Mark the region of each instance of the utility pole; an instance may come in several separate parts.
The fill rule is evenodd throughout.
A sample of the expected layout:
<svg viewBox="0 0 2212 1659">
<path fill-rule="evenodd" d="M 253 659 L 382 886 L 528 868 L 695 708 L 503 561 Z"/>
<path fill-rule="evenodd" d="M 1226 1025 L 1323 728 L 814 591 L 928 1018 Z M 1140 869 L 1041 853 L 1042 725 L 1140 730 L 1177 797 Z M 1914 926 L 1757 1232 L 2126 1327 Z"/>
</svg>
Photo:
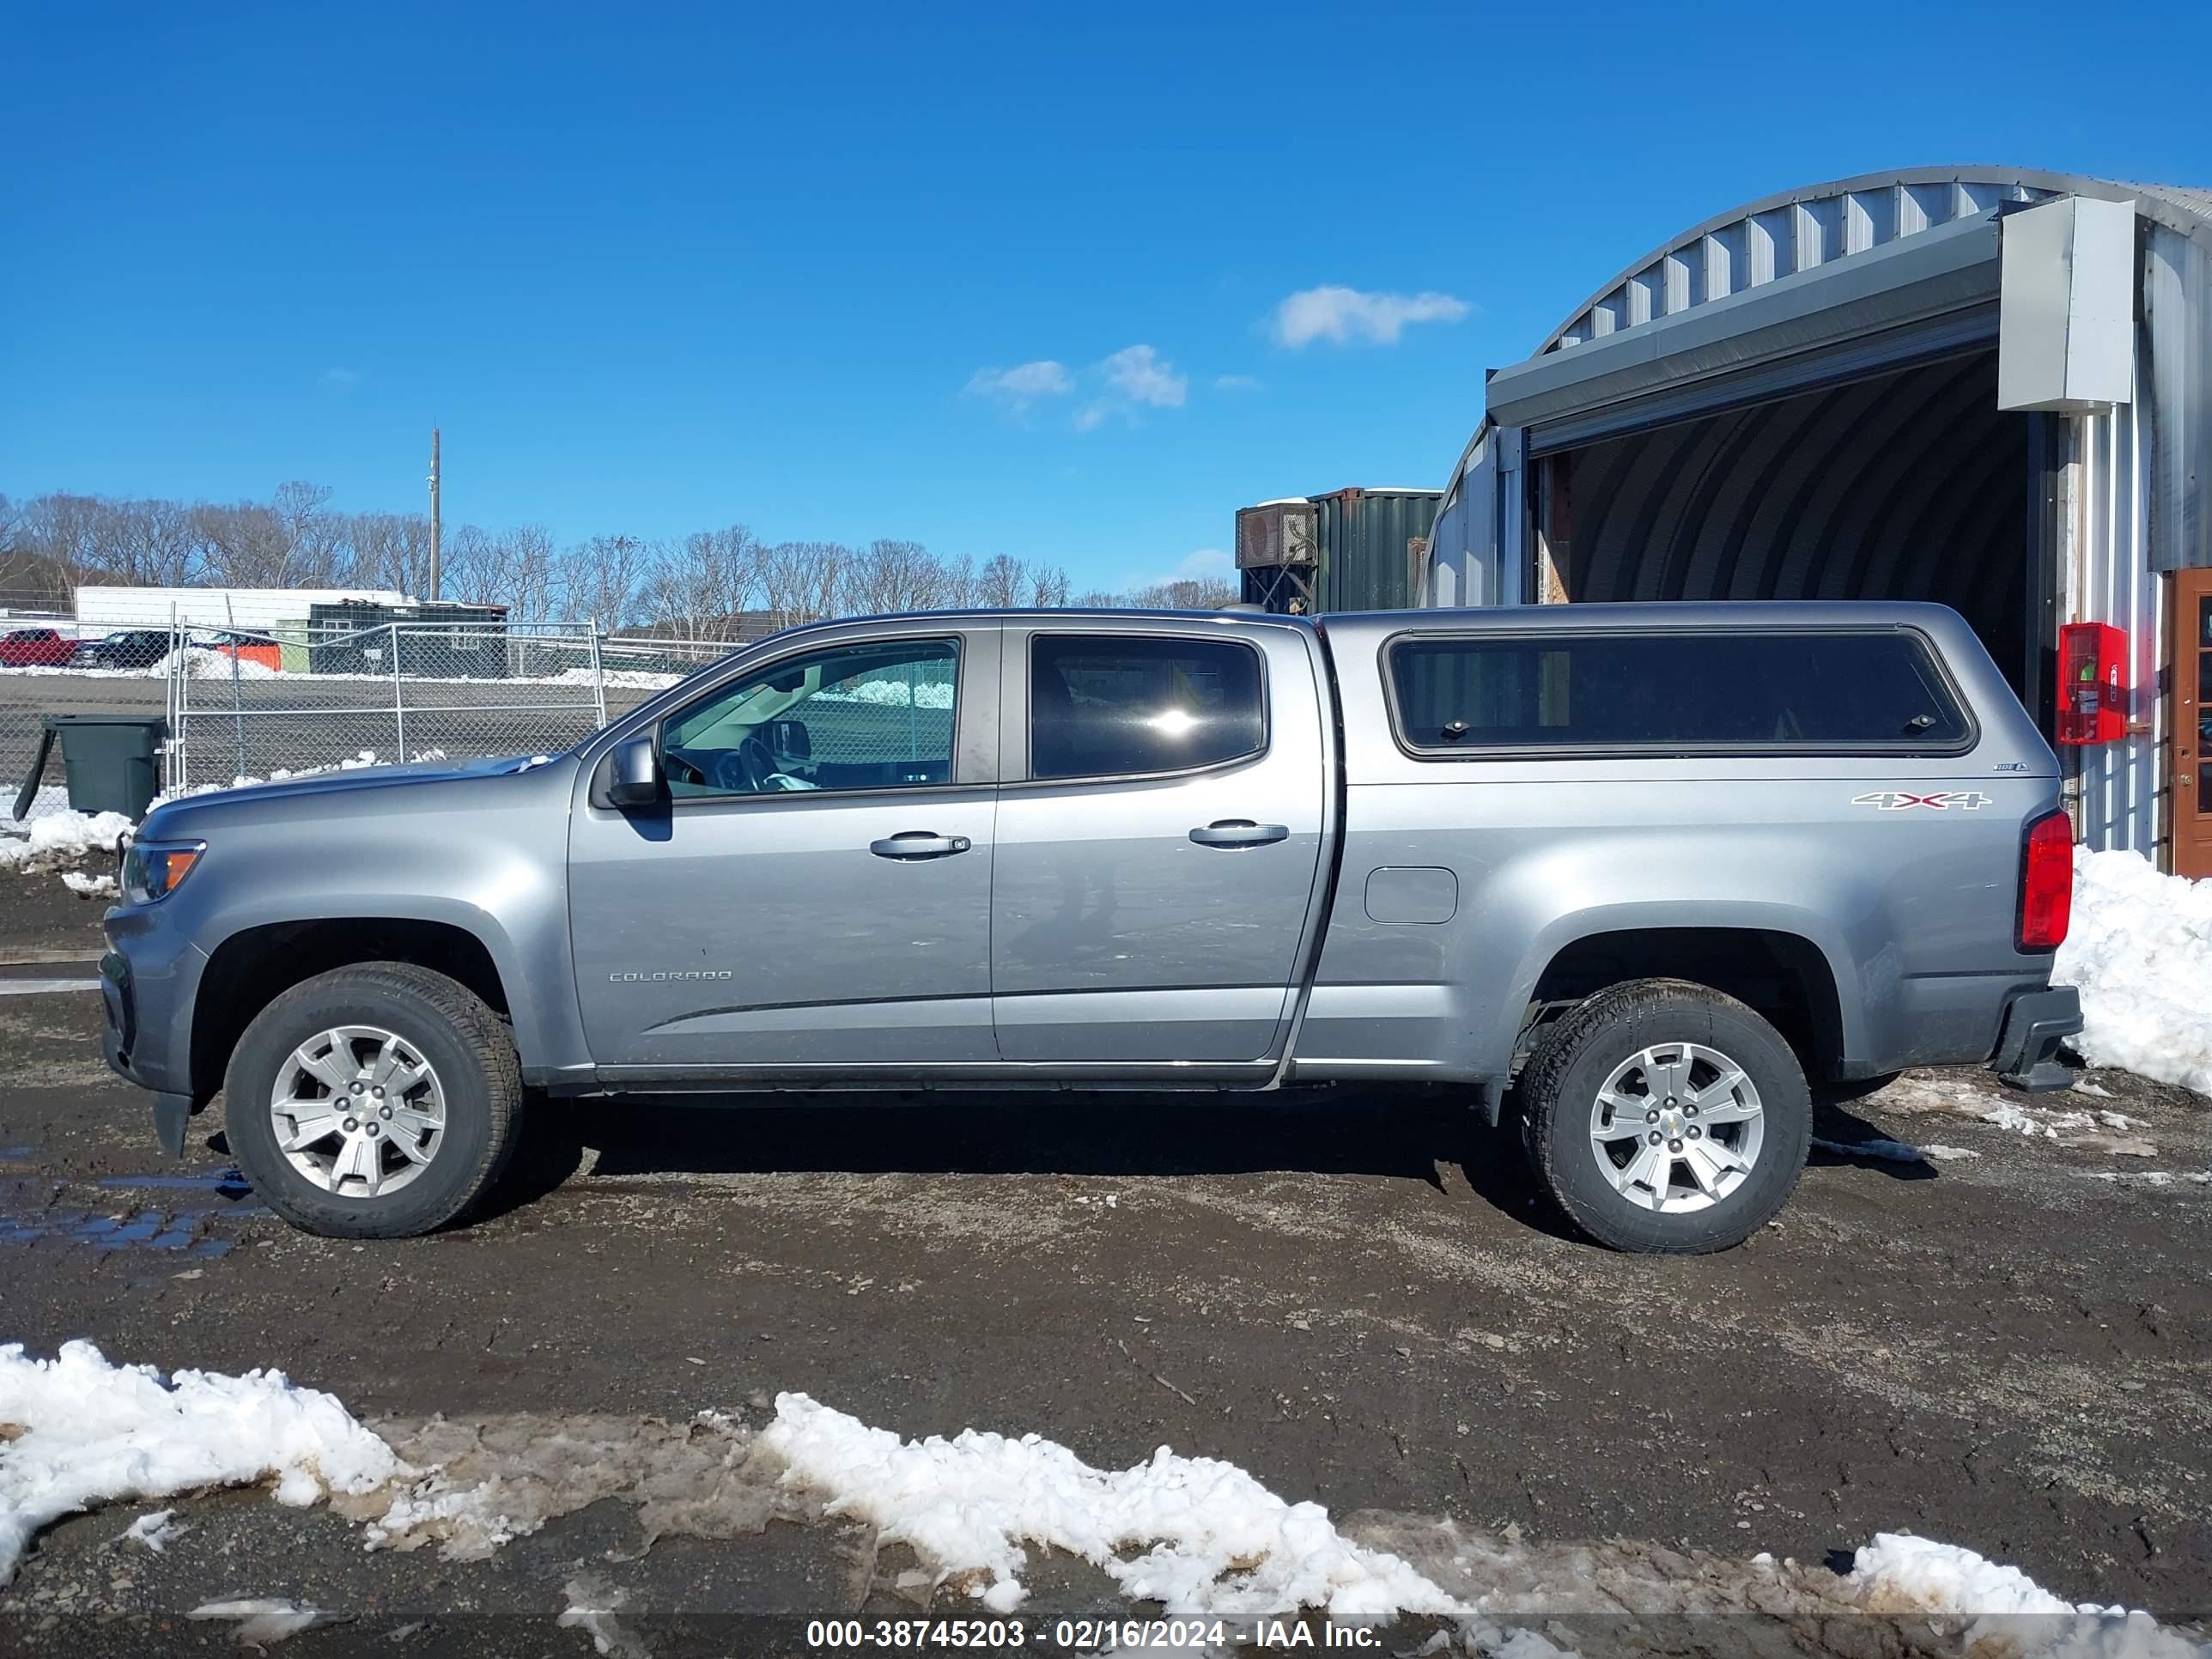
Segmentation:
<svg viewBox="0 0 2212 1659">
<path fill-rule="evenodd" d="M 441 596 L 441 532 L 440 492 L 440 431 L 434 424 L 430 471 L 428 480 L 429 496 L 430 548 L 428 599 L 435 602 Z"/>
</svg>

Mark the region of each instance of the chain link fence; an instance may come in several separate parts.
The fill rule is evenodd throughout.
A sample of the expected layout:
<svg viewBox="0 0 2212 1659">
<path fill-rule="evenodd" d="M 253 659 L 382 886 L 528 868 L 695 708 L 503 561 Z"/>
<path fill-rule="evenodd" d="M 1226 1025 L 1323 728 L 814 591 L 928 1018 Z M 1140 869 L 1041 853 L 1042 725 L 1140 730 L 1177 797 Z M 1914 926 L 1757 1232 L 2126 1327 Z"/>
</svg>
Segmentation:
<svg viewBox="0 0 2212 1659">
<path fill-rule="evenodd" d="M 82 626 L 66 618 L 0 617 L 0 637 L 50 633 L 64 641 L 22 640 L 0 670 L 0 811 L 9 815 L 49 715 L 155 718 L 167 721 L 161 782 L 165 794 L 327 769 L 419 761 L 553 752 L 570 746 L 616 715 L 734 647 L 721 641 L 602 638 L 590 623 L 401 620 L 357 626 L 286 624 L 263 629 L 185 626 L 172 614 L 138 617 L 132 625 Z M 24 817 L 33 819 L 69 808 L 59 752 L 49 757 Z"/>
</svg>

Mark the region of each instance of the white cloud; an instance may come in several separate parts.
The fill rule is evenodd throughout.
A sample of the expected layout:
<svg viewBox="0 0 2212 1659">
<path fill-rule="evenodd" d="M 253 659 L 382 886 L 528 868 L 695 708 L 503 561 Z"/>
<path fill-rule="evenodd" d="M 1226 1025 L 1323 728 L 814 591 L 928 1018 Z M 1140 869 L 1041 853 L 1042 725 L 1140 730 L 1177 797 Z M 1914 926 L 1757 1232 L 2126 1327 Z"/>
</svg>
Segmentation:
<svg viewBox="0 0 2212 1659">
<path fill-rule="evenodd" d="M 1340 345 L 1358 339 L 1381 344 L 1395 344 L 1403 328 L 1415 323 L 1457 320 L 1471 309 L 1468 302 L 1449 295 L 1432 290 L 1413 295 L 1367 292 L 1340 285 L 1324 285 L 1292 294 L 1279 303 L 1272 319 L 1275 337 L 1283 345 L 1297 349 L 1322 337 Z"/>
<path fill-rule="evenodd" d="M 349 391 L 360 382 L 362 376 L 356 372 L 344 367 L 334 366 L 325 370 L 319 378 L 319 384 L 327 390 L 341 392 Z"/>
<path fill-rule="evenodd" d="M 1074 390 L 1074 380 L 1064 365 L 1054 360 L 1037 360 L 1006 368 L 993 367 L 976 369 L 965 387 L 966 394 L 987 398 L 1015 414 L 1023 413 L 1040 399 L 1066 395 Z"/>
<path fill-rule="evenodd" d="M 1179 373 L 1150 345 L 1140 343 L 1121 349 L 1096 365 L 1093 373 L 1103 376 L 1104 390 L 1079 413 L 1076 423 L 1079 430 L 1091 430 L 1114 414 L 1123 414 L 1133 422 L 1137 410 L 1145 407 L 1181 407 L 1186 401 L 1188 378 Z"/>
<path fill-rule="evenodd" d="M 1225 392 L 1243 392 L 1261 390 L 1263 383 L 1256 377 L 1237 374 L 1227 374 L 1215 377 L 1212 384 L 1215 390 Z"/>
<path fill-rule="evenodd" d="M 1126 348 L 1107 357 L 1101 366 L 1106 372 L 1109 387 L 1124 395 L 1132 402 L 1163 407 L 1178 407 L 1185 402 L 1188 378 L 1177 373 L 1148 345 L 1139 344 Z"/>
</svg>

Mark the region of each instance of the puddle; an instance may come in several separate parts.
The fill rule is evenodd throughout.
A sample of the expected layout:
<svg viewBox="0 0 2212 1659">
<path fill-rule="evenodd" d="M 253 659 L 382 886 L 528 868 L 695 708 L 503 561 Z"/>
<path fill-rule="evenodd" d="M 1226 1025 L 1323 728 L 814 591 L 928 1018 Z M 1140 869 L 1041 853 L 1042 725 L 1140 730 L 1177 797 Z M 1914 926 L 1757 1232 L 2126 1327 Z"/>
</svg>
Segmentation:
<svg viewBox="0 0 2212 1659">
<path fill-rule="evenodd" d="M 121 1253 L 211 1260 L 226 1255 L 240 1241 L 228 1235 L 232 1221 L 268 1214 L 264 1206 L 250 1200 L 249 1191 L 234 1168 L 192 1176 L 107 1178 L 98 1183 L 106 1188 L 158 1188 L 204 1195 L 201 1200 L 179 1207 L 131 1207 L 119 1212 L 100 1212 L 82 1208 L 45 1207 L 64 1190 L 61 1183 L 0 1182 L 0 1246 L 46 1243 L 82 1246 L 105 1255 Z"/>
<path fill-rule="evenodd" d="M 218 1197 L 234 1200 L 250 1196 L 250 1185 L 234 1166 L 225 1170 L 197 1174 L 113 1176 L 100 1178 L 96 1184 L 102 1188 L 114 1190 L 146 1189 L 179 1190 L 204 1193 Z"/>
<path fill-rule="evenodd" d="M 34 1149 L 28 1145 L 0 1146 L 0 1162 L 18 1162 L 29 1160 Z"/>
<path fill-rule="evenodd" d="M 58 1212 L 33 1221 L 0 1218 L 0 1244 L 32 1244 L 44 1239 L 84 1245 L 102 1253 L 138 1249 L 156 1251 L 198 1259 L 218 1259 L 234 1249 L 236 1241 L 207 1235 L 204 1224 L 219 1212 L 203 1210 L 186 1212 L 145 1211 L 120 1216 L 92 1215 L 79 1212 Z M 235 1209 L 221 1212 L 223 1216 L 264 1212 L 254 1206 L 252 1210 Z"/>
</svg>

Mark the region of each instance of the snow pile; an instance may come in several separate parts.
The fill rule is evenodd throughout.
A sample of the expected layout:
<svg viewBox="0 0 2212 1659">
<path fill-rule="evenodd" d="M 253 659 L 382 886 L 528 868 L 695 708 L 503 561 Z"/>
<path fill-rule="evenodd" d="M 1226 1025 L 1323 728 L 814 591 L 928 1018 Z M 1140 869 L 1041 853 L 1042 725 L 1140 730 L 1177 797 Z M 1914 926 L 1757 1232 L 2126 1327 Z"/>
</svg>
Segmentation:
<svg viewBox="0 0 2212 1659">
<path fill-rule="evenodd" d="M 809 702 L 854 702 L 948 710 L 954 707 L 954 689 L 951 683 L 909 684 L 903 682 L 886 680 L 863 681 L 843 690 L 820 692 Z"/>
<path fill-rule="evenodd" d="M 334 1397 L 295 1386 L 278 1370 L 256 1370 L 240 1376 L 182 1370 L 166 1380 L 151 1366 L 112 1366 L 89 1342 L 72 1341 L 52 1361 L 27 1358 L 21 1345 L 0 1346 L 0 1424 L 13 1433 L 0 1457 L 0 1586 L 9 1583 L 33 1534 L 63 1516 L 125 1497 L 159 1497 L 212 1486 L 247 1484 L 276 1476 L 278 1502 L 308 1506 L 331 1492 L 365 1492 L 410 1473 L 383 1441 L 356 1422 Z"/>
<path fill-rule="evenodd" d="M 109 812 L 89 814 L 66 810 L 27 820 L 27 838 L 0 838 L 0 871 L 39 872 L 82 860 L 91 854 L 112 854 L 118 841 L 128 838 L 134 825 L 123 813 Z"/>
<path fill-rule="evenodd" d="M 783 1393 L 760 1445 L 786 1465 L 781 1485 L 820 1497 L 828 1513 L 870 1522 L 885 1542 L 905 1542 L 944 1580 L 963 1578 L 994 1612 L 1011 1612 L 1024 1601 L 1024 1540 L 1079 1555 L 1109 1573 L 1131 1598 L 1161 1601 L 1169 1617 L 1277 1613 L 1302 1607 L 1326 1608 L 1334 1618 L 1380 1621 L 1402 1613 L 1462 1615 L 1473 1613 L 1396 1556 L 1365 1548 L 1342 1537 L 1317 1503 L 1286 1503 L 1233 1464 L 1158 1449 L 1148 1462 L 1121 1472 L 1093 1469 L 1066 1448 L 1031 1433 L 1017 1440 L 968 1429 L 956 1437 L 908 1442 L 795 1393 Z"/>
<path fill-rule="evenodd" d="M 140 672 L 143 677 L 166 679 L 181 672 L 184 677 L 197 680 L 228 679 L 268 680 L 281 677 L 278 670 L 250 658 L 236 657 L 220 650 L 193 645 L 169 653 Z"/>
<path fill-rule="evenodd" d="M 118 896 L 118 887 L 114 876 L 106 874 L 95 875 L 73 870 L 63 872 L 62 880 L 69 890 L 82 898 L 111 898 Z"/>
<path fill-rule="evenodd" d="M 1927 1613 L 1972 1620 L 1961 1645 L 1966 1652 L 2062 1654 L 2071 1659 L 2212 1659 L 2212 1644 L 2199 1644 L 2142 1612 L 2068 1602 L 2041 1588 L 2018 1568 L 1993 1562 L 1972 1551 L 1905 1534 L 1881 1534 L 1856 1553 L 1850 1580 L 1868 1613 L 1893 1615 Z"/>
<path fill-rule="evenodd" d="M 2054 967 L 2054 981 L 2080 987 L 2086 1027 L 2073 1044 L 2092 1065 L 2120 1069 L 2212 1094 L 2212 881 L 2192 881 L 2160 873 L 2148 860 L 2130 852 L 2077 850 L 2071 926 Z"/>
<path fill-rule="evenodd" d="M 597 683 L 610 688 L 660 690 L 678 684 L 686 675 L 673 672 L 606 667 L 596 678 L 589 665 L 576 665 L 548 677 L 519 678 L 513 683 L 555 686 L 590 686 Z"/>
</svg>

